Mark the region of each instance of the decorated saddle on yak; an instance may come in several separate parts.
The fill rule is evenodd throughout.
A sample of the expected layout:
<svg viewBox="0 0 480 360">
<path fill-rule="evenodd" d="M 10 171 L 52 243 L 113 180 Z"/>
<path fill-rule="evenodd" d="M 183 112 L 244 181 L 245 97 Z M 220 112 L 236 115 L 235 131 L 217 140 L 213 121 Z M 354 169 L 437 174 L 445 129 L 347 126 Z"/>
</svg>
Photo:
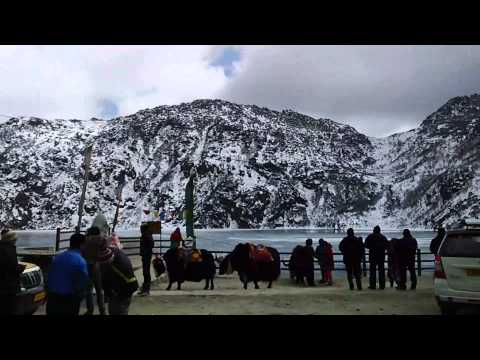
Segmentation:
<svg viewBox="0 0 480 360">
<path fill-rule="evenodd" d="M 201 250 L 188 248 L 189 249 L 184 249 L 184 257 L 185 275 L 185 279 L 191 281 L 198 282 L 205 279 L 205 267 L 208 266 L 208 260 L 203 258 Z"/>
<path fill-rule="evenodd" d="M 189 256 L 190 262 L 202 262 L 203 260 L 201 251 L 197 249 L 191 249 L 190 255 Z"/>
<path fill-rule="evenodd" d="M 201 250 L 197 249 L 191 249 L 180 247 L 177 250 L 177 254 L 179 258 L 179 259 L 183 259 L 185 266 L 189 263 L 199 263 L 203 261 Z"/>
<path fill-rule="evenodd" d="M 254 244 L 249 244 L 249 250 L 250 258 L 254 260 L 256 262 L 272 262 L 274 261 L 273 257 L 267 248 L 263 245 L 259 245 L 255 246 Z"/>
</svg>

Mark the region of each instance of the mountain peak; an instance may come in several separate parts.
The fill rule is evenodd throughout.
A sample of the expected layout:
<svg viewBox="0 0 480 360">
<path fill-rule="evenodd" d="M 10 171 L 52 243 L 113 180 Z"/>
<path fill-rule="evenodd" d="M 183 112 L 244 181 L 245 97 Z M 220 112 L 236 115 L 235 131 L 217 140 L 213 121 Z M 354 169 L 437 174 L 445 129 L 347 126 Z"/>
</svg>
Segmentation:
<svg viewBox="0 0 480 360">
<path fill-rule="evenodd" d="M 467 127 L 473 121 L 480 118 L 480 94 L 471 94 L 473 95 L 455 97 L 450 99 L 436 111 L 427 117 L 422 123 L 420 127 L 421 131 L 423 131 L 441 126 L 444 132 L 453 127 L 453 130 Z"/>
<path fill-rule="evenodd" d="M 480 94 L 475 93 L 471 95 L 460 96 L 454 97 L 448 100 L 446 104 L 443 106 L 445 106 L 466 105 L 470 103 L 474 103 L 476 104 L 480 103 Z"/>
</svg>

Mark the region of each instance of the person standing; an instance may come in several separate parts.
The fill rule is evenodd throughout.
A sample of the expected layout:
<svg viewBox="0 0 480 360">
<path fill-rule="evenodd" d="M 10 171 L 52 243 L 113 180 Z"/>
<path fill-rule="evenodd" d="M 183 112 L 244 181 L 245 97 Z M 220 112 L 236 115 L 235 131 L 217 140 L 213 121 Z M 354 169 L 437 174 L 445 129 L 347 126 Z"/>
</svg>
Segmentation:
<svg viewBox="0 0 480 360">
<path fill-rule="evenodd" d="M 407 269 L 410 274 L 411 286 L 411 290 L 415 290 L 417 283 L 417 278 L 415 268 L 415 257 L 418 246 L 417 240 L 413 237 L 408 229 L 403 230 L 403 237 L 395 242 L 395 248 L 394 250 L 397 257 L 398 264 L 399 268 L 399 283 L 396 290 L 406 290 L 406 283 Z"/>
<path fill-rule="evenodd" d="M 154 243 L 153 237 L 151 232 L 147 224 L 142 224 L 140 228 L 141 233 L 140 244 L 140 254 L 142 262 L 142 268 L 143 276 L 144 280 L 140 292 L 137 294 L 140 296 L 146 296 L 150 295 L 151 279 L 151 274 L 150 270 L 152 259 Z"/>
<path fill-rule="evenodd" d="M 319 282 L 322 284 L 326 282 L 326 276 L 325 272 L 326 272 L 325 266 L 326 260 L 326 248 L 328 243 L 323 239 L 319 239 L 318 245 L 315 250 L 315 256 L 317 260 L 320 267 L 321 273 L 321 279 Z"/>
<path fill-rule="evenodd" d="M 87 285 L 86 296 L 87 311 L 84 315 L 93 315 L 94 311 L 93 292 L 93 288 L 95 288 L 97 303 L 100 315 L 106 315 L 101 279 L 100 268 L 98 263 L 98 259 L 100 251 L 107 242 L 107 240 L 98 227 L 94 226 L 87 230 L 86 241 L 83 250 L 83 255 L 87 263 L 89 276 L 90 280 Z"/>
<path fill-rule="evenodd" d="M 70 239 L 70 248 L 66 251 L 55 256 L 49 270 L 48 278 L 47 299 L 46 311 L 47 315 L 79 315 L 80 306 L 87 284 L 89 278 L 86 260 L 81 256 L 81 249 L 85 242 L 85 236 L 81 234 L 73 234 Z"/>
<path fill-rule="evenodd" d="M 305 273 L 308 286 L 315 286 L 314 277 L 314 260 L 315 252 L 313 248 L 313 243 L 312 239 L 307 239 L 305 248 L 306 254 L 306 269 Z"/>
<path fill-rule="evenodd" d="M 379 279 L 379 289 L 385 289 L 385 254 L 388 248 L 388 241 L 386 237 L 382 234 L 379 226 L 378 225 L 374 227 L 372 234 L 368 235 L 365 241 L 365 248 L 369 250 L 369 289 L 376 289 L 376 273 L 378 267 Z"/>
<path fill-rule="evenodd" d="M 20 277 L 25 268 L 24 266 L 18 263 L 17 256 L 16 245 L 17 237 L 15 232 L 7 230 L 2 230 L 0 244 L 0 316 L 15 315 L 17 307 L 16 296 L 19 291 L 20 293 Z"/>
<path fill-rule="evenodd" d="M 325 242 L 324 258 L 323 269 L 325 282 L 326 282 L 328 286 L 332 286 L 333 284 L 332 272 L 334 269 L 334 262 L 333 249 L 331 244 L 327 242 Z"/>
<path fill-rule="evenodd" d="M 439 226 L 437 236 L 434 238 L 432 240 L 430 244 L 430 252 L 434 254 L 437 254 L 439 248 L 446 234 L 445 228 Z"/>
<path fill-rule="evenodd" d="M 355 278 L 357 287 L 358 290 L 362 290 L 362 285 L 361 278 L 362 274 L 361 263 L 364 256 L 364 246 L 361 238 L 355 237 L 353 228 L 349 228 L 347 231 L 347 237 L 343 238 L 339 245 L 339 249 L 343 255 L 343 261 L 345 265 L 347 273 L 347 277 L 350 289 L 350 290 L 354 290 L 353 276 Z"/>
<path fill-rule="evenodd" d="M 388 266 L 387 275 L 390 283 L 390 287 L 391 287 L 395 286 L 393 285 L 398 282 L 398 266 L 397 261 L 394 250 L 395 246 L 396 239 L 392 239 L 389 241 L 389 245 L 387 249 L 387 258 Z"/>
<path fill-rule="evenodd" d="M 180 229 L 181 228 L 177 227 L 174 232 L 170 235 L 171 248 L 176 248 L 180 247 L 183 241 L 183 240 Z"/>
<path fill-rule="evenodd" d="M 102 283 L 105 294 L 108 298 L 108 311 L 109 315 L 128 315 L 132 295 L 138 288 L 138 282 L 134 274 L 133 267 L 129 258 L 122 250 L 114 246 L 106 247 L 101 251 L 99 258 L 102 278 Z"/>
</svg>

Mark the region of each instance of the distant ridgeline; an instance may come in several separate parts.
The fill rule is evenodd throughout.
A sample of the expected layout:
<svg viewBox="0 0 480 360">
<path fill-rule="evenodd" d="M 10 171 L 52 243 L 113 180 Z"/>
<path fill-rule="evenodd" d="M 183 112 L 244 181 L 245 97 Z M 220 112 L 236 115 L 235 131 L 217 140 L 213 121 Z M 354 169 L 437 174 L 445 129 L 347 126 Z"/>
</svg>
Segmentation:
<svg viewBox="0 0 480 360">
<path fill-rule="evenodd" d="M 182 214 L 185 200 L 184 190 L 193 166 L 196 170 L 195 197 L 195 223 L 197 227 L 227 227 L 238 228 L 319 226 L 332 227 L 344 224 L 362 226 L 381 225 L 391 227 L 415 226 L 421 227 L 462 217 L 478 217 L 480 213 L 480 95 L 452 99 L 422 122 L 417 129 L 380 139 L 366 137 L 351 127 L 326 119 L 316 119 L 291 111 L 280 112 L 254 106 L 240 105 L 218 100 L 200 100 L 176 106 L 161 106 L 109 121 L 49 120 L 34 118 L 13 118 L 0 124 L 0 220 L 0 226 L 35 229 L 75 226 L 76 215 L 82 184 L 82 153 L 87 140 L 95 142 L 85 208 L 85 225 L 97 211 L 103 211 L 111 222 L 115 213 L 116 189 L 119 181 L 126 180 L 123 196 L 125 203 L 119 218 L 119 227 L 136 227 L 140 223 L 143 208 L 162 209 Z"/>
</svg>

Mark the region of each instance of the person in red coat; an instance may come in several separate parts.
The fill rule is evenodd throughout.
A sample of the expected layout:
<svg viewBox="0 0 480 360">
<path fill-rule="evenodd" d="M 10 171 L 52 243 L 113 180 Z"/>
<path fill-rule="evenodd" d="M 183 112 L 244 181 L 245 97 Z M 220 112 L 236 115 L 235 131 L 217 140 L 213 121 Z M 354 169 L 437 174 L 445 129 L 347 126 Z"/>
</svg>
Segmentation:
<svg viewBox="0 0 480 360">
<path fill-rule="evenodd" d="M 333 286 L 332 273 L 333 269 L 334 271 L 334 259 L 332 246 L 330 243 L 326 242 L 325 246 L 324 255 L 325 255 L 324 270 L 325 281 L 329 286 Z"/>
<path fill-rule="evenodd" d="M 174 232 L 170 235 L 171 248 L 177 248 L 182 244 L 183 240 L 180 229 L 181 228 L 177 227 Z"/>
</svg>

